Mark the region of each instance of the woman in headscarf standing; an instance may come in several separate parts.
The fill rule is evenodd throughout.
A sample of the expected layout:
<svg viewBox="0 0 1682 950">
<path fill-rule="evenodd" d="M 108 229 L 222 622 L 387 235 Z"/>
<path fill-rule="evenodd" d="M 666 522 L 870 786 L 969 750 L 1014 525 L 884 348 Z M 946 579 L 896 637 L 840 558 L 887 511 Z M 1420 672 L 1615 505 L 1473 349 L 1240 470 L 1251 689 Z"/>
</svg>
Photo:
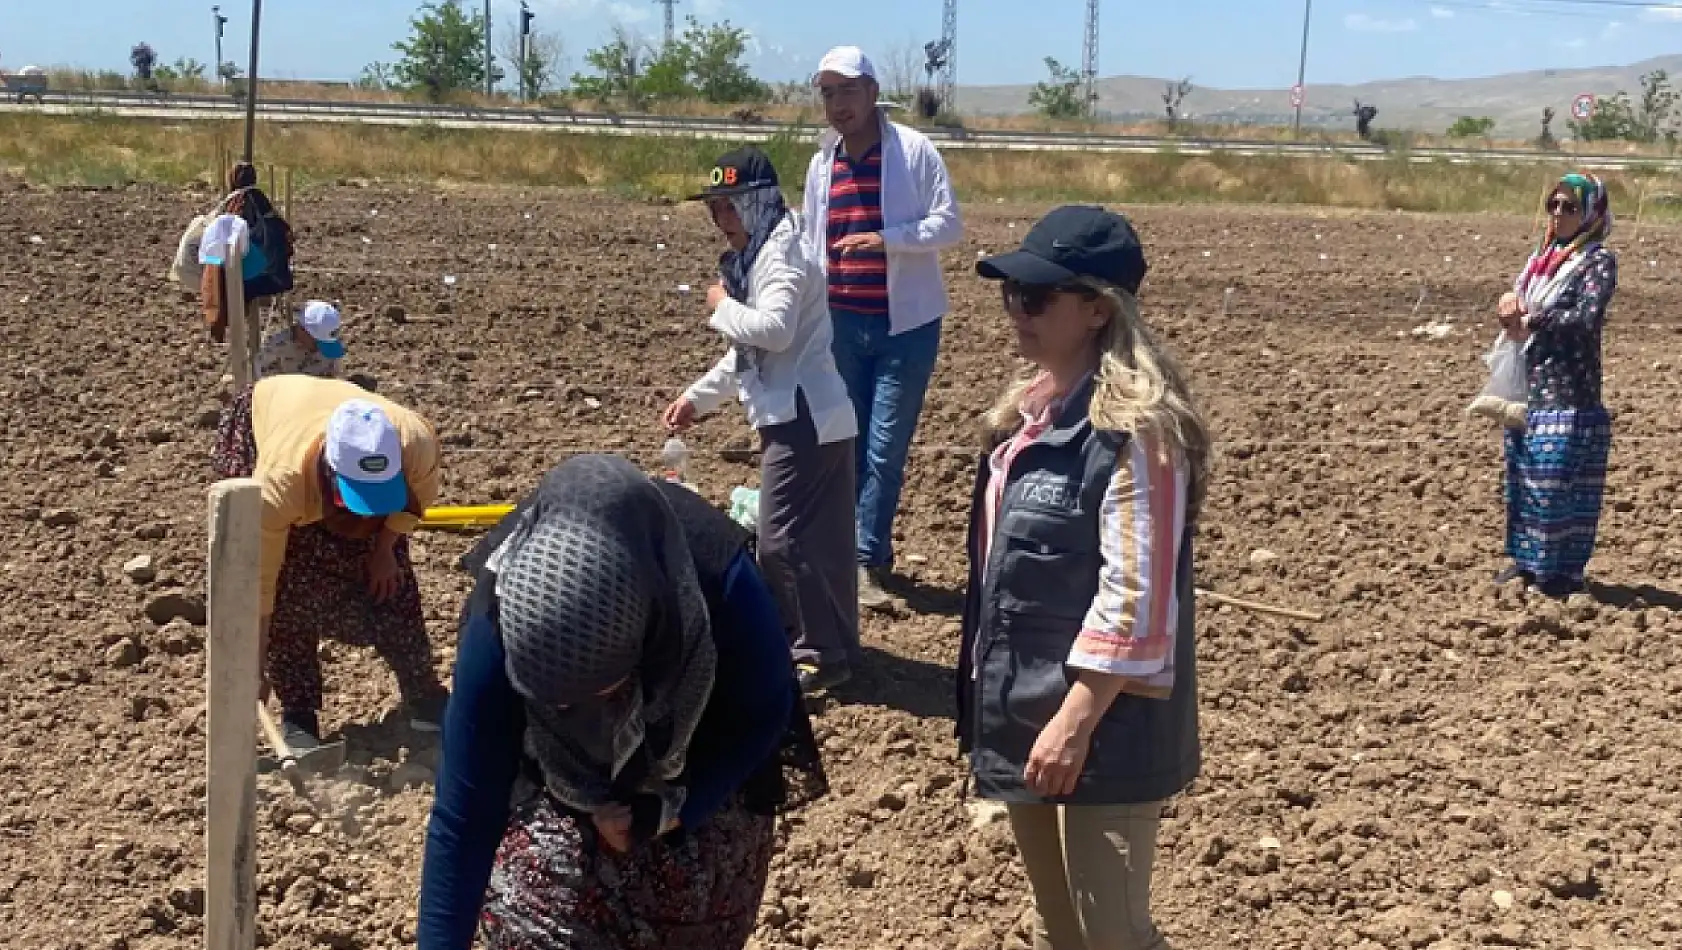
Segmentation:
<svg viewBox="0 0 1682 950">
<path fill-rule="evenodd" d="M 752 560 L 745 531 L 686 487 L 657 481 L 615 455 L 580 455 L 562 463 L 463 561 L 477 581 L 463 613 L 452 700 L 446 713 L 443 754 L 423 866 L 418 934 L 419 950 L 469 950 L 476 930 L 489 950 L 740 950 L 752 933 L 770 864 L 775 812 L 822 793 L 822 773 L 776 606 Z"/>
<path fill-rule="evenodd" d="M 980 461 L 970 524 L 970 572 L 960 655 L 958 733 L 981 797 L 1005 803 L 1037 908 L 1035 950 L 1166 950 L 1149 907 L 1153 862 L 1164 801 L 1187 787 L 1200 770 L 1195 667 L 1192 536 L 1208 482 L 1209 432 L 1180 369 L 1141 320 L 1137 296 L 1147 262 L 1128 220 L 1098 207 L 1066 206 L 1051 211 L 1028 233 L 1020 250 L 977 263 L 981 276 L 998 281 L 1020 352 L 1037 371 L 1009 388 L 985 418 L 987 455 Z"/>
<path fill-rule="evenodd" d="M 729 246 L 720 261 L 722 280 L 708 291 L 709 324 L 730 343 L 729 353 L 667 408 L 662 418 L 669 430 L 682 431 L 723 405 L 731 391 L 738 395 L 763 442 L 757 555 L 786 620 L 803 691 L 816 692 L 848 680 L 860 657 L 854 507 L 856 415 L 831 350 L 832 331 L 822 267 L 803 242 L 799 217 L 786 207 L 774 167 L 764 152 L 750 146 L 723 156 L 712 171 L 709 186 L 699 194 Z"/>
<path fill-rule="evenodd" d="M 1546 198 L 1547 230 L 1510 291 L 1498 303 L 1498 321 L 1509 337 L 1523 344 L 1528 382 L 1526 429 L 1506 433 L 1507 553 L 1513 563 L 1497 577 L 1500 584 L 1521 578 L 1549 597 L 1562 598 L 1582 589 L 1597 537 L 1613 424 L 1602 395 L 1602 337 L 1607 308 L 1616 291 L 1617 259 L 1604 245 L 1612 230 L 1613 218 L 1605 185 L 1593 175 L 1566 174 Z"/>
</svg>

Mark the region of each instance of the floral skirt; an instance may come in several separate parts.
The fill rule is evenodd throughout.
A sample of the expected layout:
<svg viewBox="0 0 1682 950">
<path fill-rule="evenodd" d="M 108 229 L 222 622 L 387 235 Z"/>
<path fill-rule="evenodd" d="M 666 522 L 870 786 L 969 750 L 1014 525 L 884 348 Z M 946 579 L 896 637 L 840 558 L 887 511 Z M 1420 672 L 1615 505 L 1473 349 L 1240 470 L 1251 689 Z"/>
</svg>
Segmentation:
<svg viewBox="0 0 1682 950">
<path fill-rule="evenodd" d="M 515 807 L 500 847 L 480 921 L 482 942 L 488 950 L 741 950 L 753 933 L 774 847 L 774 816 L 751 812 L 738 796 L 703 826 L 667 835 L 622 855 L 601 847 L 593 823 L 540 792 Z"/>
</svg>

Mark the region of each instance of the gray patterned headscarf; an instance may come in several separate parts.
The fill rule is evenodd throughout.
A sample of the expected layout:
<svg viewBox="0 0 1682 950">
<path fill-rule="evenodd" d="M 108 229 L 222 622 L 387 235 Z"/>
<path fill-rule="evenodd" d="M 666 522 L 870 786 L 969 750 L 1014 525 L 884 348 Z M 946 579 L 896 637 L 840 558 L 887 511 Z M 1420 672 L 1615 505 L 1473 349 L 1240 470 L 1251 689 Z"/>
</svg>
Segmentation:
<svg viewBox="0 0 1682 950">
<path fill-rule="evenodd" d="M 562 803 L 587 812 L 634 794 L 651 794 L 661 801 L 664 828 L 682 807 L 686 789 L 674 783 L 683 772 L 688 745 L 712 691 L 716 662 L 707 609 L 679 522 L 651 479 L 628 461 L 612 455 L 581 455 L 568 460 L 548 473 L 484 567 L 494 573 L 500 627 L 510 680 L 525 702 L 528 714 L 527 749 L 542 767 L 547 787 Z"/>
</svg>

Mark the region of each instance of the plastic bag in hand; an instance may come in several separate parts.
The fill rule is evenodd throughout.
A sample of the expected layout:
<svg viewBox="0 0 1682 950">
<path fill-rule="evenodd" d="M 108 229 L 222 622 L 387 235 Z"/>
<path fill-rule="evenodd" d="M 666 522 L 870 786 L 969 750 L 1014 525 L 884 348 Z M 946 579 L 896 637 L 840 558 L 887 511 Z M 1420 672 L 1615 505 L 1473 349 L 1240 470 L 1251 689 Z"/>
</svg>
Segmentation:
<svg viewBox="0 0 1682 950">
<path fill-rule="evenodd" d="M 1489 368 L 1489 376 L 1481 392 L 1468 408 L 1469 413 L 1490 418 L 1509 428 L 1525 428 L 1528 382 L 1523 345 L 1512 339 L 1503 331 L 1484 359 Z"/>
</svg>

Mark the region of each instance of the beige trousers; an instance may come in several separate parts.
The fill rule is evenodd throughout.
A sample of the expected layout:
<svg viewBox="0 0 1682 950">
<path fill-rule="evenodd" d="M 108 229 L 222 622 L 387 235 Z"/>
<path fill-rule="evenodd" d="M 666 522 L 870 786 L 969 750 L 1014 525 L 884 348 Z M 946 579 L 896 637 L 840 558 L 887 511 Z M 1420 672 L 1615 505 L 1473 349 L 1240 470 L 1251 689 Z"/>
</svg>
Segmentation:
<svg viewBox="0 0 1682 950">
<path fill-rule="evenodd" d="M 1035 899 L 1037 914 L 1034 938 L 1034 950 L 1168 950 L 1168 943 L 1155 927 L 1150 910 L 1150 887 L 1162 802 L 1123 805 L 1009 805 L 1009 816 Z"/>
</svg>

